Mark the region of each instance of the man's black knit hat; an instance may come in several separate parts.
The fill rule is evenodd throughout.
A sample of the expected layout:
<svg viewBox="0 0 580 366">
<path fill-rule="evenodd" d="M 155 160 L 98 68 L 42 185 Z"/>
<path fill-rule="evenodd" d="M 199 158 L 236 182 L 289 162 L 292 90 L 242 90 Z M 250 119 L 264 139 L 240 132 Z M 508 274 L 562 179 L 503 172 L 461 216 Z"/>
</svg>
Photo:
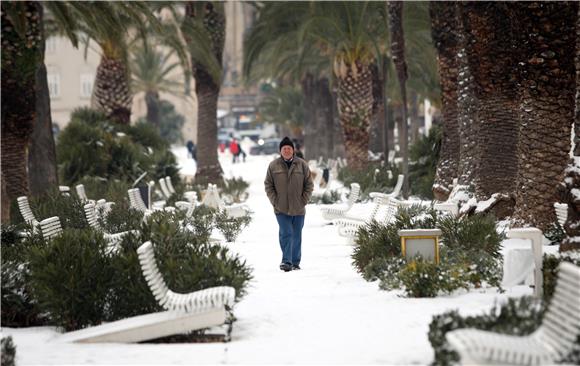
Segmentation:
<svg viewBox="0 0 580 366">
<path fill-rule="evenodd" d="M 284 137 L 281 141 L 279 145 L 279 149 L 281 152 L 282 147 L 286 145 L 291 146 L 294 150 L 294 145 L 290 138 L 286 137 Z"/>
</svg>

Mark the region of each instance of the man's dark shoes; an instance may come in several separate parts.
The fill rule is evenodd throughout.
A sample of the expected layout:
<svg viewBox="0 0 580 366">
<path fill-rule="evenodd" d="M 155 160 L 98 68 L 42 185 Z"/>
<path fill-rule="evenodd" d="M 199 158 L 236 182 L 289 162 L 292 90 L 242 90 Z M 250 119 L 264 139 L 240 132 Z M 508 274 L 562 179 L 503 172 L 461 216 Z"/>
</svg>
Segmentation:
<svg viewBox="0 0 580 366">
<path fill-rule="evenodd" d="M 301 269 L 299 265 L 297 264 L 293 264 L 292 266 L 292 270 L 299 270 Z"/>
<path fill-rule="evenodd" d="M 280 269 L 286 272 L 291 271 L 293 268 L 292 264 L 288 263 L 281 263 L 280 265 Z"/>
</svg>

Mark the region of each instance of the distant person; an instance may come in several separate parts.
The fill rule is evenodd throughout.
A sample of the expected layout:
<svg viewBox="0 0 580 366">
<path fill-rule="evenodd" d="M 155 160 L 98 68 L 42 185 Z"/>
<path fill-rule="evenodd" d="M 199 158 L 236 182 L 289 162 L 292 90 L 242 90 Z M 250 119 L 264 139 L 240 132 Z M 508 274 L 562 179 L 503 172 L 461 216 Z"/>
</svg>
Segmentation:
<svg viewBox="0 0 580 366">
<path fill-rule="evenodd" d="M 302 151 L 301 150 L 301 146 L 297 141 L 295 144 L 296 149 L 295 150 L 295 155 L 300 158 L 303 159 L 304 159 L 304 155 Z"/>
<path fill-rule="evenodd" d="M 242 155 L 243 162 L 247 161 L 246 160 L 246 155 L 247 155 L 243 149 L 242 148 L 240 144 L 238 144 L 238 148 L 239 150 L 237 160 L 240 161 L 240 160 L 239 156 Z"/>
<path fill-rule="evenodd" d="M 195 142 L 194 144 L 192 140 L 188 140 L 186 144 L 186 145 L 188 152 L 188 156 L 191 156 L 192 159 L 196 160 L 196 147 Z"/>
<path fill-rule="evenodd" d="M 224 153 L 225 151 L 226 146 L 225 145 L 225 141 L 224 143 L 223 141 L 219 143 L 219 149 L 220 153 Z"/>
<path fill-rule="evenodd" d="M 235 138 L 234 137 L 230 143 L 229 149 L 233 157 L 232 163 L 236 163 L 238 159 L 239 155 L 240 146 L 239 145 Z"/>
<path fill-rule="evenodd" d="M 300 269 L 302 229 L 304 225 L 305 207 L 313 193 L 313 182 L 308 163 L 294 155 L 294 146 L 290 138 L 286 137 L 279 144 L 280 156 L 269 164 L 265 181 L 265 190 L 274 210 L 279 227 L 279 242 L 282 252 L 282 261 L 279 268 L 286 272 Z"/>
</svg>

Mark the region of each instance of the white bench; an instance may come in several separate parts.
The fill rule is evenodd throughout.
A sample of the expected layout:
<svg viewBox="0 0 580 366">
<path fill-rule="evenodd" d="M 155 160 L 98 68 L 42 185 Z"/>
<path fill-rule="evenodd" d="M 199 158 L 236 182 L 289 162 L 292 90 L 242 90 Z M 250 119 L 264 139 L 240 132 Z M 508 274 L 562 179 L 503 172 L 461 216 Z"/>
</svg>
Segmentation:
<svg viewBox="0 0 580 366">
<path fill-rule="evenodd" d="M 331 221 L 331 220 L 343 218 L 348 211 L 352 208 L 354 204 L 358 199 L 360 195 L 360 185 L 357 183 L 352 183 L 349 198 L 346 204 L 334 204 L 329 206 L 321 207 L 320 206 L 320 210 L 324 219 Z"/>
<path fill-rule="evenodd" d="M 556 215 L 558 222 L 563 229 L 567 220 L 568 212 L 568 206 L 567 204 L 555 202 L 554 205 Z"/>
<path fill-rule="evenodd" d="M 459 329 L 447 333 L 446 338 L 449 343 L 459 354 L 463 365 L 482 364 L 511 365 L 544 365 L 553 364 L 567 355 L 572 349 L 573 345 L 580 333 L 580 267 L 563 261 L 559 267 L 559 277 L 553 297 L 543 318 L 541 326 L 533 333 L 527 336 L 516 336 L 500 334 L 476 329 Z"/>
<path fill-rule="evenodd" d="M 387 223 L 391 222 L 398 209 L 402 204 L 402 202 L 391 197 L 378 196 L 373 200 L 374 204 L 369 218 L 365 219 L 359 219 L 351 217 L 343 219 L 337 219 L 332 221 L 338 228 L 339 235 L 353 239 L 359 229 L 374 220 L 381 223 Z"/>
<path fill-rule="evenodd" d="M 404 175 L 400 174 L 398 177 L 396 184 L 392 192 L 388 194 L 383 193 L 379 192 L 372 192 L 368 195 L 372 198 L 378 197 L 380 196 L 388 198 L 395 198 L 400 194 L 404 181 Z"/>
<path fill-rule="evenodd" d="M 98 219 L 96 207 L 94 203 L 88 203 L 84 205 L 85 216 L 90 227 L 102 232 L 104 239 L 110 244 L 109 249 L 113 251 L 117 249 L 117 245 L 127 234 L 132 233 L 136 234 L 140 231 L 126 231 L 118 233 L 111 234 L 104 231 L 99 222 Z"/>
<path fill-rule="evenodd" d="M 22 196 L 17 198 L 18 207 L 21 214 L 26 223 L 30 224 L 33 228 L 33 230 L 38 227 L 39 222 L 38 221 L 35 217 L 30 207 L 29 202 L 27 196 Z"/>
<path fill-rule="evenodd" d="M 183 197 L 191 203 L 196 203 L 198 199 L 197 194 L 197 192 L 193 191 L 186 191 L 183 193 Z M 165 182 L 165 186 L 170 196 L 176 193 L 176 191 L 169 176 L 165 176 L 167 177 L 163 178 Z M 161 179 L 160 178 L 159 182 L 163 190 L 163 185 L 161 185 Z"/>
<path fill-rule="evenodd" d="M 229 217 L 241 217 L 249 215 L 251 211 L 247 205 L 243 204 L 236 204 L 226 205 L 219 195 L 216 184 L 209 183 L 203 199 L 201 203 L 209 207 L 221 210 L 225 210 Z"/>
<path fill-rule="evenodd" d="M 39 224 L 43 237 L 48 240 L 57 236 L 61 234 L 63 231 L 60 220 L 58 216 L 54 216 L 43 220 Z"/>
</svg>

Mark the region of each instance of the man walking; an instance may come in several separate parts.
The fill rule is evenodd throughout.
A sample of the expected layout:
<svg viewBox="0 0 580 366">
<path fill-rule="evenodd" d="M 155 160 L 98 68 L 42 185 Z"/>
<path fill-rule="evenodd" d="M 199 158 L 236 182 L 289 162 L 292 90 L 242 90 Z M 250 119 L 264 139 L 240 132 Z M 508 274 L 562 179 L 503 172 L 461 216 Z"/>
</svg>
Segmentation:
<svg viewBox="0 0 580 366">
<path fill-rule="evenodd" d="M 295 156 L 293 143 L 288 137 L 284 137 L 279 146 L 281 156 L 276 159 L 269 164 L 265 181 L 265 190 L 274 210 L 279 227 L 279 241 L 282 252 L 282 261 L 279 268 L 286 272 L 300 269 L 301 253 L 301 234 L 304 223 L 305 213 L 305 207 L 313 193 L 313 184 L 311 174 L 307 163 L 302 159 Z"/>
</svg>

